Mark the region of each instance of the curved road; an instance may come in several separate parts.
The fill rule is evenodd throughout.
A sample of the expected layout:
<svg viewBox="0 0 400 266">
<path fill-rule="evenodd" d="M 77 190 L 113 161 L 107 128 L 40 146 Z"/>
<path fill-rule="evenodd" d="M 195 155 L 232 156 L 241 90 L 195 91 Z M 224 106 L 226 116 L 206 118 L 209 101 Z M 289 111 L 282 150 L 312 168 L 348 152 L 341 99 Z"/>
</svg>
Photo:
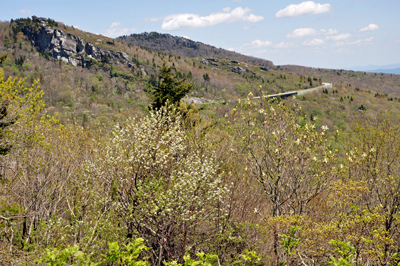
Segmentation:
<svg viewBox="0 0 400 266">
<path fill-rule="evenodd" d="M 297 95 L 302 95 L 308 93 L 313 92 L 317 90 L 322 88 L 331 89 L 332 87 L 332 83 L 322 83 L 323 85 L 317 87 L 304 90 L 300 91 L 297 91 Z"/>
<path fill-rule="evenodd" d="M 332 88 L 332 83 L 322 83 L 323 85 L 316 87 L 303 90 L 299 91 L 293 91 L 276 94 L 269 95 L 263 96 L 266 98 L 273 98 L 278 97 L 285 98 L 294 95 L 302 95 L 316 91 L 323 88 L 329 89 Z M 212 101 L 208 102 L 196 102 L 199 104 L 203 104 L 218 103 L 215 101 Z M 254 97 L 251 99 L 260 99 L 260 96 L 256 96 L 258 97 Z M 238 100 L 230 100 L 227 102 L 235 102 Z M 245 100 L 247 99 L 242 99 Z"/>
<path fill-rule="evenodd" d="M 327 89 L 332 88 L 332 84 L 330 83 L 322 83 L 323 85 L 316 87 L 303 90 L 299 91 L 293 91 L 276 94 L 271 95 L 267 95 L 264 97 L 269 98 L 279 97 L 284 98 L 294 95 L 301 95 L 312 92 L 316 91 L 322 88 L 326 88 Z M 261 97 L 259 96 L 258 97 L 254 97 L 251 99 L 258 99 Z"/>
</svg>

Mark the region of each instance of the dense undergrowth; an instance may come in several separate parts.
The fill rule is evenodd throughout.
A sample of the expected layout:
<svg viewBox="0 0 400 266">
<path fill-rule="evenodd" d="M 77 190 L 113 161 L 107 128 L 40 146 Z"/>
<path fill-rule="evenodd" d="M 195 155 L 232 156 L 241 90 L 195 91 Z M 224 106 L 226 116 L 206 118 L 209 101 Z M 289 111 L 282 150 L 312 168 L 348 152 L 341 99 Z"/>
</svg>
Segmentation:
<svg viewBox="0 0 400 266">
<path fill-rule="evenodd" d="M 36 86 L 26 89 L 16 80 L 1 80 L 2 95 L 17 91 L 1 103 L 7 111 L 1 121 L 14 121 L 2 129 L 1 142 L 10 146 L 9 152 L 1 157 L 1 264 L 94 265 L 281 265 L 397 265 L 399 245 L 399 170 L 400 128 L 397 114 L 388 112 L 372 118 L 360 115 L 360 119 L 346 135 L 325 125 L 319 126 L 317 114 L 311 121 L 295 101 L 243 101 L 226 113 L 224 120 L 208 118 L 183 105 L 155 110 L 144 116 L 131 118 L 115 125 L 111 131 L 104 127 L 91 128 L 73 124 L 60 125 L 56 117 L 40 117 L 42 95 Z"/>
</svg>

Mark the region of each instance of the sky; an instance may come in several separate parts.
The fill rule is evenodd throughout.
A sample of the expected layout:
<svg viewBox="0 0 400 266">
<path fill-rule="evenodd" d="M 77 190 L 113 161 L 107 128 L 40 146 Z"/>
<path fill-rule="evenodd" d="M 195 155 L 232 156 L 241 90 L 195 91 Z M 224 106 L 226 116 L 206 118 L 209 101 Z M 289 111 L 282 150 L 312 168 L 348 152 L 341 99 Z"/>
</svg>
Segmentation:
<svg viewBox="0 0 400 266">
<path fill-rule="evenodd" d="M 321 0 L 313 1 L 291 0 L 164 0 L 99 0 L 95 1 L 83 0 L 54 1 L 50 0 L 13 0 L 3 4 L 0 10 L 0 21 L 6 21 L 17 18 L 36 16 L 49 18 L 86 31 L 110 37 L 153 31 L 184 37 L 217 47 L 273 61 L 275 65 L 292 64 L 314 67 L 343 69 L 358 66 L 375 65 L 379 66 L 400 63 L 400 0 Z"/>
</svg>

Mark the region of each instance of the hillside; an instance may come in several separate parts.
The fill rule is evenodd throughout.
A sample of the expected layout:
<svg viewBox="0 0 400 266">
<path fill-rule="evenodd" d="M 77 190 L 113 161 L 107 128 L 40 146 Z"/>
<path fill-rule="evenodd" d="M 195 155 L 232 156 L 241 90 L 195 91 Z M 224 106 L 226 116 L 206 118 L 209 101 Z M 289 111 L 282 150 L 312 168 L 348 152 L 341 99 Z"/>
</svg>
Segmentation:
<svg viewBox="0 0 400 266">
<path fill-rule="evenodd" d="M 393 73 L 385 71 L 358 71 L 314 68 L 291 65 L 274 66 L 272 62 L 266 60 L 253 58 L 219 48 L 219 49 L 202 43 L 193 41 L 182 37 L 173 36 L 168 34 L 162 34 L 155 32 L 150 33 L 134 34 L 127 36 L 122 36 L 118 38 L 121 42 L 144 47 L 153 51 L 168 53 L 188 57 L 211 58 L 223 58 L 229 60 L 236 60 L 248 63 L 253 65 L 268 66 L 269 70 L 273 69 L 279 71 L 283 71 L 291 74 L 315 77 L 325 81 L 342 83 L 347 84 L 352 84 L 353 86 L 380 93 L 387 94 L 389 98 L 396 98 L 400 97 L 400 77 L 394 68 Z M 390 74 L 373 73 L 371 74 L 367 72 L 381 72 Z"/>
<path fill-rule="evenodd" d="M 315 68 L 306 67 L 294 65 L 283 65 L 278 67 L 275 69 L 290 73 L 294 73 L 302 75 L 308 75 L 332 82 L 338 86 L 348 86 L 361 88 L 375 92 L 379 94 L 385 94 L 389 98 L 400 98 L 400 75 L 380 73 L 373 73 L 361 71 L 343 70 Z"/>
<path fill-rule="evenodd" d="M 128 44 L 118 40 L 82 31 L 51 19 L 34 17 L 0 23 L 0 265 L 208 265 L 216 266 L 247 265 L 399 265 L 400 235 L 400 101 L 398 76 L 339 70 L 306 68 L 301 66 L 262 66 L 239 60 L 203 54 L 192 58 Z M 155 87 L 162 96 L 183 92 L 194 87 L 179 104 L 152 110 Z M 264 95 L 290 91 L 303 91 L 294 97 L 267 99 Z M 305 92 L 323 82 L 332 82 L 332 86 Z M 180 86 L 185 78 L 193 83 Z"/>
<path fill-rule="evenodd" d="M 347 88 L 355 90 L 368 91 L 375 97 L 382 97 L 389 101 L 397 101 L 400 97 L 400 76 L 394 75 L 341 70 L 319 69 L 291 65 L 262 67 L 241 61 L 231 60 L 230 56 L 238 54 L 220 49 L 221 55 L 226 55 L 228 59 L 221 57 L 209 57 L 200 51 L 215 51 L 216 48 L 176 37 L 154 33 L 138 35 L 150 45 L 159 45 L 162 38 L 174 43 L 179 48 L 192 45 L 196 46 L 200 57 L 190 58 L 124 43 L 124 38 L 112 39 L 80 30 L 49 19 L 33 17 L 29 19 L 20 19 L 10 22 L 0 23 L 0 55 L 8 53 L 8 57 L 2 65 L 6 76 L 12 75 L 27 78 L 27 83 L 31 84 L 35 78 L 39 78 L 41 87 L 44 91 L 48 114 L 59 113 L 63 122 L 74 119 L 79 123 L 85 125 L 99 122 L 109 124 L 133 113 L 146 111 L 147 101 L 146 88 L 151 84 L 155 84 L 159 66 L 165 63 L 174 67 L 181 77 L 193 78 L 194 88 L 188 97 L 189 102 L 205 103 L 210 102 L 224 102 L 246 97 L 250 92 L 255 96 L 298 90 L 318 85 L 322 82 L 332 82 L 335 88 Z M 243 57 L 244 61 L 253 59 L 248 57 Z M 259 90 L 260 85 L 263 89 Z"/>
<path fill-rule="evenodd" d="M 146 32 L 139 34 L 132 34 L 128 36 L 121 36 L 116 39 L 127 44 L 135 45 L 141 47 L 145 47 L 153 51 L 177 55 L 185 57 L 194 58 L 198 57 L 203 58 L 220 58 L 232 61 L 239 61 L 254 65 L 265 67 L 269 67 L 273 66 L 273 62 L 266 60 L 244 55 L 202 43 L 191 40 L 184 37 L 173 36 L 169 34 L 163 34 L 155 32 L 146 33 Z"/>
<path fill-rule="evenodd" d="M 190 77 L 194 83 L 194 89 L 188 96 L 196 101 L 224 101 L 246 97 L 249 92 L 260 95 L 258 88 L 261 84 L 266 95 L 293 90 L 293 83 L 297 89 L 308 88 L 313 84 L 319 84 L 319 80 L 312 77 L 301 77 L 295 74 L 288 74 L 239 61 L 233 61 L 221 58 L 187 58 L 177 55 L 162 53 L 124 43 L 102 36 L 82 31 L 49 19 L 33 17 L 31 19 L 20 19 L 10 22 L 1 22 L 0 27 L 0 55 L 9 54 L 2 66 L 6 76 L 26 77 L 28 85 L 38 78 L 40 86 L 44 90 L 47 109 L 50 114 L 59 113 L 63 122 L 74 117 L 80 124 L 94 123 L 99 120 L 107 124 L 123 115 L 128 115 L 134 112 L 146 110 L 147 102 L 146 88 L 156 81 L 159 66 L 165 63 L 174 67 L 181 77 Z"/>
</svg>

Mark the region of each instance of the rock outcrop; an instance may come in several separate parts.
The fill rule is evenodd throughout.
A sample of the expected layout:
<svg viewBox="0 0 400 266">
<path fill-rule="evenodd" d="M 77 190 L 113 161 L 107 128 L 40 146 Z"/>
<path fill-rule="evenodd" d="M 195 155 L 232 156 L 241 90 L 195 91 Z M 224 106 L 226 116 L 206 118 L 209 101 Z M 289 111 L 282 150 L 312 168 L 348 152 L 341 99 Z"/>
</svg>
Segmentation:
<svg viewBox="0 0 400 266">
<path fill-rule="evenodd" d="M 219 66 L 217 65 L 219 64 L 215 63 L 219 61 L 216 59 L 210 58 L 206 58 L 208 59 L 204 59 L 200 62 L 205 65 L 206 65 L 210 64 L 214 66 Z"/>
<path fill-rule="evenodd" d="M 230 67 L 232 71 L 233 72 L 239 74 L 243 74 L 245 72 L 249 73 L 253 75 L 256 75 L 256 73 L 246 68 L 244 68 L 237 66 L 233 66 L 235 67 Z"/>
<path fill-rule="evenodd" d="M 209 63 L 207 59 L 203 59 L 201 62 L 202 64 L 206 65 L 210 64 Z"/>
<path fill-rule="evenodd" d="M 71 64 L 75 66 L 80 65 L 83 67 L 89 66 L 93 63 L 92 60 L 106 62 L 112 64 L 119 64 L 123 63 L 132 68 L 133 64 L 130 60 L 129 56 L 125 53 L 116 51 L 108 50 L 95 46 L 90 42 L 86 42 L 83 38 L 75 36 L 58 29 L 54 29 L 47 23 L 47 19 L 34 16 L 31 19 L 40 26 L 37 28 L 30 25 L 24 25 L 23 32 L 32 42 L 39 52 L 44 53 L 48 53 L 48 55 L 54 58 Z"/>
<path fill-rule="evenodd" d="M 245 71 L 245 69 L 241 67 L 237 66 L 230 68 L 233 70 L 231 71 L 238 74 L 242 74 L 243 71 Z"/>
</svg>

